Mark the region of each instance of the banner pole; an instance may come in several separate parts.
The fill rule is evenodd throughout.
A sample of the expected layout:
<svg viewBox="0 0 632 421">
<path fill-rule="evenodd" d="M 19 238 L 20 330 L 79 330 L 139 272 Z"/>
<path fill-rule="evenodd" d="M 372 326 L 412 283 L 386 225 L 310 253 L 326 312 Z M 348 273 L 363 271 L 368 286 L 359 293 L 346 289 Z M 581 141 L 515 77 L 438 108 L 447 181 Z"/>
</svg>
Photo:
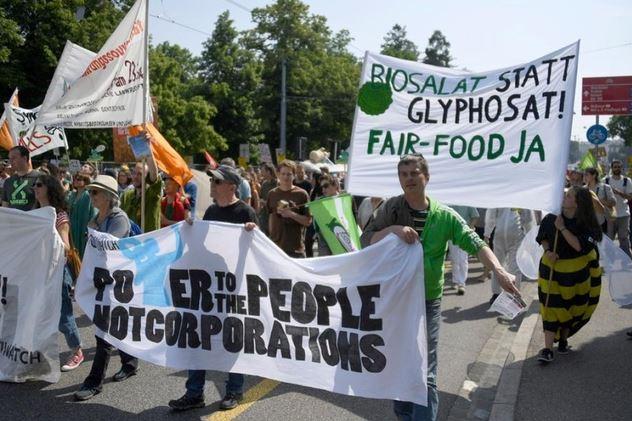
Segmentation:
<svg viewBox="0 0 632 421">
<path fill-rule="evenodd" d="M 149 67 L 148 46 L 148 25 L 149 11 L 148 4 L 149 0 L 145 0 L 145 19 L 144 46 L 145 52 L 144 56 L 143 91 L 143 129 L 146 134 L 147 132 L 147 111 L 149 95 L 149 72 L 148 65 Z M 146 170 L 147 162 L 146 158 L 142 158 L 142 171 L 141 194 L 141 229 L 144 234 L 145 231 L 145 218 L 146 184 Z"/>
<path fill-rule="evenodd" d="M 548 307 L 550 292 L 550 288 L 554 271 L 554 267 L 556 262 L 554 262 L 551 266 L 547 287 L 547 294 L 544 307 L 543 316 L 544 317 L 546 313 L 546 311 Z M 557 244 L 558 242 L 559 230 L 556 229 L 554 240 L 553 250 L 553 253 L 556 253 Z"/>
</svg>

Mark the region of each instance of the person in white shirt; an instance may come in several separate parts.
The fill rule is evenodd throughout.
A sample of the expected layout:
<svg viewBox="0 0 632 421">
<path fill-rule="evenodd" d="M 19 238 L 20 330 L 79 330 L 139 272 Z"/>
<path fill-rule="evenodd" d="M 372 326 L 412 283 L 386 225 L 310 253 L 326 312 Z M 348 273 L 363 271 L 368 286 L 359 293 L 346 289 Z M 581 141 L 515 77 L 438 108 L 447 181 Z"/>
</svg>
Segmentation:
<svg viewBox="0 0 632 421">
<path fill-rule="evenodd" d="M 608 220 L 608 236 L 613 240 L 618 236 L 620 248 L 629 256 L 632 257 L 632 252 L 630 248 L 629 230 L 630 228 L 630 212 L 627 201 L 632 200 L 632 180 L 622 175 L 623 169 L 623 165 L 622 161 L 616 159 L 611 162 L 611 175 L 605 179 L 605 184 L 610 185 L 614 193 L 616 201 L 615 209 L 616 217 Z"/>
</svg>

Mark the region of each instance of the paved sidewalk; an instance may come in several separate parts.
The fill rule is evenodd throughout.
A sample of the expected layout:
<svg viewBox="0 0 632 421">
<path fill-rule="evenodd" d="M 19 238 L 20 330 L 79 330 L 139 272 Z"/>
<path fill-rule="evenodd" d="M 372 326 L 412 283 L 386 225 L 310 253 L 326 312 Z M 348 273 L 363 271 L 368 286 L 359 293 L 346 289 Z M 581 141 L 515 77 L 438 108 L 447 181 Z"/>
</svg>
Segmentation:
<svg viewBox="0 0 632 421">
<path fill-rule="evenodd" d="M 537 299 L 534 304 L 531 327 L 532 331 L 523 361 L 519 356 L 505 365 L 503 374 L 510 373 L 521 365 L 521 376 L 512 376 L 520 380 L 513 414 L 509 412 L 496 419 L 506 421 L 552 421 L 565 420 L 582 421 L 587 420 L 627 421 L 632 420 L 632 342 L 624 333 L 632 328 L 632 309 L 619 307 L 610 300 L 607 283 L 604 279 L 600 302 L 590 322 L 568 341 L 571 347 L 569 354 L 561 355 L 555 352 L 555 360 L 546 366 L 538 362 L 537 355 L 544 342 L 541 319 L 537 313 Z"/>
</svg>

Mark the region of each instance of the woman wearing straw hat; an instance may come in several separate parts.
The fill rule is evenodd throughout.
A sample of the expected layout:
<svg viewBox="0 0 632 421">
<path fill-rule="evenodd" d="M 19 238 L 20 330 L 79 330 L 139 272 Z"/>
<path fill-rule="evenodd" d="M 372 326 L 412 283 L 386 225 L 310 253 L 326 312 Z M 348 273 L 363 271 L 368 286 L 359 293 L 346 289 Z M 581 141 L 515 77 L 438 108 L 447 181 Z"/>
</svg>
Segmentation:
<svg viewBox="0 0 632 421">
<path fill-rule="evenodd" d="M 130 232 L 130 222 L 126 213 L 119 208 L 118 182 L 112 177 L 105 175 L 99 175 L 87 187 L 93 205 L 98 211 L 97 215 L 88 223 L 88 227 L 100 232 L 105 232 L 119 238 L 127 237 Z M 80 390 L 74 394 L 75 399 L 80 401 L 87 400 L 101 392 L 111 353 L 115 348 L 97 335 L 96 340 L 97 346 L 91 370 Z M 122 381 L 136 374 L 138 370 L 138 359 L 119 350 L 122 366 L 120 370 L 113 376 L 113 381 Z"/>
<path fill-rule="evenodd" d="M 537 359 L 545 364 L 553 361 L 553 343 L 559 340 L 558 353 L 565 355 L 568 351 L 568 338 L 574 334 L 589 321 L 597 306 L 600 294 L 602 269 L 599 265 L 599 257 L 597 244 L 602 238 L 602 231 L 597 221 L 590 191 L 584 187 L 571 187 L 564 195 L 561 214 L 557 216 L 552 214 L 547 215 L 542 221 L 536 240 L 541 244 L 545 251 L 540 261 L 538 285 L 539 300 L 541 304 L 540 311 L 543 322 L 545 345 Z"/>
</svg>

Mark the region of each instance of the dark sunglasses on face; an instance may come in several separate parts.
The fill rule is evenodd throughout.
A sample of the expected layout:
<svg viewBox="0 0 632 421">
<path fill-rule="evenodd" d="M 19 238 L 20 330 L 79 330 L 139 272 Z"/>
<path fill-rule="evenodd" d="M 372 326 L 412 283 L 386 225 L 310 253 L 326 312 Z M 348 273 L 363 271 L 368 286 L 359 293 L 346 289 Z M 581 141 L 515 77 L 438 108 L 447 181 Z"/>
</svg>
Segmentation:
<svg viewBox="0 0 632 421">
<path fill-rule="evenodd" d="M 99 190 L 95 189 L 91 189 L 90 191 L 90 195 L 94 195 L 93 196 L 98 194 L 99 192 Z"/>
<path fill-rule="evenodd" d="M 210 178 L 210 181 L 215 184 L 219 185 L 223 183 L 223 180 L 221 180 L 214 178 Z"/>
<path fill-rule="evenodd" d="M 43 187 L 43 183 L 41 182 L 36 182 L 34 185 L 34 186 L 39 188 Z"/>
<path fill-rule="evenodd" d="M 328 188 L 329 186 L 330 188 L 330 184 L 324 183 L 325 184 L 321 184 L 321 187 L 324 189 Z"/>
</svg>

